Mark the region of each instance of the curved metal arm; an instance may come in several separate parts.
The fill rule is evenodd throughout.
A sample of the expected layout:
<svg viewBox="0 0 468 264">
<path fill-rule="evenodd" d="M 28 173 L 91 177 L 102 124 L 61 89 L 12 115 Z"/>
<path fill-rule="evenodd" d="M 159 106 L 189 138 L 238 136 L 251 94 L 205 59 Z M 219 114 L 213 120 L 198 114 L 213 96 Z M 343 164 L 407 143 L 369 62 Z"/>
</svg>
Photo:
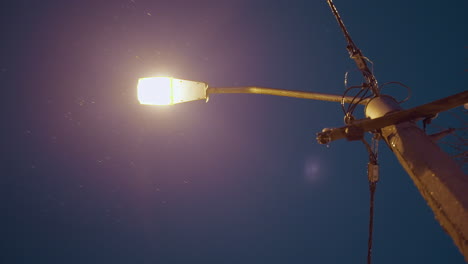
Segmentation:
<svg viewBox="0 0 468 264">
<path fill-rule="evenodd" d="M 349 96 L 344 97 L 340 95 L 329 94 L 310 92 L 299 91 L 295 91 L 280 89 L 269 88 L 250 86 L 252 87 L 226 87 L 220 88 L 212 87 L 208 87 L 206 91 L 207 97 L 208 98 L 210 94 L 227 94 L 231 93 L 240 94 L 260 94 L 269 95 L 298 98 L 323 101 L 340 102 L 344 101 L 344 103 L 350 103 L 356 98 Z M 358 104 L 366 105 L 368 101 L 367 99 L 360 102 Z"/>
</svg>

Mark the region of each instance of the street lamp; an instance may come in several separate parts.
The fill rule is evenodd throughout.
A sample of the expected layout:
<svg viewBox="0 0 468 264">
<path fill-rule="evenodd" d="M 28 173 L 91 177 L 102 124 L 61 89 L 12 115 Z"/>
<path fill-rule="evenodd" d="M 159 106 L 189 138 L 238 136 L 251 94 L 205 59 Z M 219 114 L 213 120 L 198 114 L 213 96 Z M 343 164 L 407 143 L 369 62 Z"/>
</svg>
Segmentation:
<svg viewBox="0 0 468 264">
<path fill-rule="evenodd" d="M 207 83 L 166 77 L 151 77 L 138 79 L 138 98 L 141 104 L 154 105 L 168 105 L 199 100 L 208 100 L 211 94 L 261 94 L 345 103 L 353 103 L 365 105 L 366 118 L 354 120 L 339 128 L 326 128 L 321 132 L 317 133 L 317 141 L 321 144 L 328 144 L 333 141 L 344 138 L 350 141 L 357 140 L 363 140 L 365 132 L 371 132 L 384 140 L 395 155 L 433 211 L 437 219 L 454 241 L 467 260 L 468 258 L 468 196 L 466 192 L 468 188 L 468 181 L 461 169 L 449 156 L 436 145 L 433 138 L 417 127 L 414 121 L 433 117 L 438 113 L 468 103 L 468 91 L 463 92 L 409 109 L 403 110 L 395 99 L 387 95 L 376 96 L 356 101 L 356 97 L 319 93 L 287 90 L 252 86 L 240 87 L 209 87 Z M 378 166 L 375 159 L 368 164 L 369 179 L 375 184 L 378 179 Z"/>
<path fill-rule="evenodd" d="M 355 97 L 312 92 L 296 91 L 280 89 L 253 86 L 237 87 L 209 87 L 207 83 L 201 82 L 178 79 L 170 77 L 146 77 L 139 79 L 137 89 L 138 99 L 141 104 L 150 105 L 168 105 L 199 100 L 208 100 L 211 94 L 258 94 L 279 96 L 335 102 L 350 103 L 357 101 Z M 357 102 L 360 104 L 365 105 L 368 99 Z"/>
<path fill-rule="evenodd" d="M 345 126 L 338 128 L 326 128 L 321 132 L 317 133 L 317 141 L 322 144 L 328 144 L 333 141 L 344 138 L 348 140 L 360 140 L 365 143 L 370 155 L 370 160 L 368 166 L 368 172 L 371 194 L 368 258 L 368 264 L 371 258 L 373 203 L 373 194 L 375 190 L 375 185 L 378 180 L 377 143 L 372 148 L 364 139 L 364 134 L 369 131 L 374 135 L 373 142 L 383 139 L 411 178 L 421 194 L 433 211 L 436 218 L 444 229 L 452 238 L 468 262 L 468 179 L 461 169 L 449 155 L 440 149 L 434 141 L 434 137 L 429 136 L 414 123 L 419 119 L 428 120 L 434 117 L 437 113 L 468 104 L 468 91 L 463 92 L 416 107 L 404 111 L 393 97 L 381 94 L 378 82 L 366 63 L 367 59 L 352 41 L 332 1 L 327 1 L 343 32 L 348 43 L 347 47 L 348 51 L 364 78 L 365 82 L 356 96 L 337 95 L 250 86 L 242 87 L 209 87 L 207 83 L 184 80 L 167 77 L 152 77 L 138 79 L 138 98 L 141 104 L 158 105 L 168 105 L 199 100 L 208 100 L 212 94 L 240 93 L 245 94 L 261 94 L 327 101 L 346 103 L 352 106 L 345 113 Z M 354 108 L 357 104 L 364 105 L 366 118 L 357 120 L 352 116 Z M 371 91 L 372 96 L 366 96 L 367 91 Z"/>
</svg>

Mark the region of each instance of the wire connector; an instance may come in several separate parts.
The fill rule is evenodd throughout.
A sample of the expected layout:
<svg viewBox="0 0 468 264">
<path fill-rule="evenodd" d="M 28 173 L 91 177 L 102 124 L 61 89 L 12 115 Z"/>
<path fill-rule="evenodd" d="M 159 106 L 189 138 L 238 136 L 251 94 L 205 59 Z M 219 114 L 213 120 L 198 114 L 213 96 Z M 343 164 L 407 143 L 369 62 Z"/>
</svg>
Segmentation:
<svg viewBox="0 0 468 264">
<path fill-rule="evenodd" d="M 374 183 L 378 182 L 379 178 L 379 165 L 371 162 L 369 162 L 368 165 L 368 172 L 367 170 L 368 175 L 368 179 L 370 183 Z"/>
</svg>

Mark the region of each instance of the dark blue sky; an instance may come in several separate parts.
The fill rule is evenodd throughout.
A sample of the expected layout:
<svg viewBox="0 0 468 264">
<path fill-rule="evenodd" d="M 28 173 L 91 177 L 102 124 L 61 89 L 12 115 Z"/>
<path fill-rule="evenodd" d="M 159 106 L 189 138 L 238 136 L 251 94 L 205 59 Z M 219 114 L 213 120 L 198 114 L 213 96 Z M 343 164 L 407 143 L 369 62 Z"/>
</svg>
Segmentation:
<svg viewBox="0 0 468 264">
<path fill-rule="evenodd" d="M 207 104 L 201 101 L 168 107 L 139 106 L 136 97 L 136 84 L 139 77 L 162 75 L 207 82 L 212 86 L 250 85 L 339 94 L 343 93 L 343 72 L 351 71 L 350 84 L 360 84 L 360 78 L 345 49 L 346 44 L 326 1 L 246 0 L 231 1 L 207 0 L 24 1 L 18 0 L 1 3 L 0 83 L 3 96 L 2 110 L 3 124 L 0 198 L 2 202 L 0 262 L 5 263 L 364 263 L 366 259 L 369 197 L 366 172 L 367 154 L 362 143 L 334 141 L 329 148 L 315 143 L 315 134 L 324 128 L 342 126 L 343 115 L 339 104 L 257 95 L 214 95 Z M 414 1 L 337 1 L 336 5 L 355 42 L 375 64 L 375 75 L 380 82 L 400 81 L 412 87 L 414 96 L 403 107 L 411 107 L 466 90 L 468 48 L 466 1 L 428 1 L 418 4 Z M 431 211 L 395 158 L 382 142 L 380 150 L 381 178 L 377 188 L 373 263 L 464 263 L 463 257 L 436 221 Z M 400 98 L 405 96 L 403 88 L 385 91 Z M 442 114 L 440 124 L 448 126 Z"/>
</svg>

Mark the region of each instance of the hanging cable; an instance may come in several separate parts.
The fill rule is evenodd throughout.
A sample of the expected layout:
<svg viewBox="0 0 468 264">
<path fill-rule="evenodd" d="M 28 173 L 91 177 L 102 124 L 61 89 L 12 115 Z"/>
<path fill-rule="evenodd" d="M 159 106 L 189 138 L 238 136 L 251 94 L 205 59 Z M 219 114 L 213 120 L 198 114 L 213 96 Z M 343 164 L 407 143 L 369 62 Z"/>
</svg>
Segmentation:
<svg viewBox="0 0 468 264">
<path fill-rule="evenodd" d="M 370 194 L 369 213 L 368 239 L 368 246 L 367 263 L 371 264 L 372 251 L 373 239 L 374 209 L 374 204 L 376 187 L 379 177 L 378 154 L 378 142 L 380 138 L 380 134 L 374 133 L 372 140 L 372 147 L 363 139 L 362 140 L 367 149 L 369 153 L 369 160 L 367 173 L 368 173 L 369 190 Z"/>
<path fill-rule="evenodd" d="M 367 264 L 371 264 L 372 251 L 372 247 L 373 229 L 374 209 L 374 199 L 376 187 L 376 182 L 369 182 L 370 199 L 369 216 L 369 225 L 368 230 L 369 234 L 368 239 L 368 245 Z"/>
<path fill-rule="evenodd" d="M 354 119 L 354 118 L 353 114 L 357 106 L 364 100 L 369 98 L 368 94 L 370 90 L 370 89 L 367 84 L 363 83 L 362 85 L 358 86 L 352 86 L 346 89 L 342 96 L 341 105 L 342 110 L 345 115 L 345 124 L 350 124 Z M 349 102 L 348 106 L 345 110 L 345 103 L 344 98 L 348 96 L 347 95 L 352 89 L 359 89 L 359 90 L 352 98 L 351 102 Z"/>
<path fill-rule="evenodd" d="M 346 114 L 349 112 L 349 105 L 347 109 L 345 109 L 345 101 L 344 99 L 351 90 L 356 89 L 360 89 L 361 91 L 356 94 L 353 98 L 353 99 L 350 103 L 351 105 L 356 103 L 355 102 L 356 98 L 358 97 L 360 93 L 364 88 L 365 87 L 362 85 L 357 86 L 353 86 L 346 88 L 342 96 L 341 105 L 343 111 L 345 115 Z"/>
<path fill-rule="evenodd" d="M 369 68 L 366 61 L 371 61 L 365 57 L 360 50 L 355 44 L 351 38 L 335 6 L 331 0 L 327 0 L 328 3 L 342 31 L 347 42 L 347 49 L 350 56 L 355 62 L 358 68 L 361 72 L 368 85 L 372 92 L 374 96 L 379 96 L 380 92 L 379 91 L 378 83 L 373 73 Z"/>
<path fill-rule="evenodd" d="M 400 104 L 409 100 L 412 94 L 412 89 L 408 86 L 400 82 L 394 81 L 390 82 L 388 82 L 381 85 L 379 88 L 381 91 L 385 86 L 389 85 L 394 84 L 398 85 L 407 89 L 407 97 L 404 99 L 397 102 Z"/>
</svg>

